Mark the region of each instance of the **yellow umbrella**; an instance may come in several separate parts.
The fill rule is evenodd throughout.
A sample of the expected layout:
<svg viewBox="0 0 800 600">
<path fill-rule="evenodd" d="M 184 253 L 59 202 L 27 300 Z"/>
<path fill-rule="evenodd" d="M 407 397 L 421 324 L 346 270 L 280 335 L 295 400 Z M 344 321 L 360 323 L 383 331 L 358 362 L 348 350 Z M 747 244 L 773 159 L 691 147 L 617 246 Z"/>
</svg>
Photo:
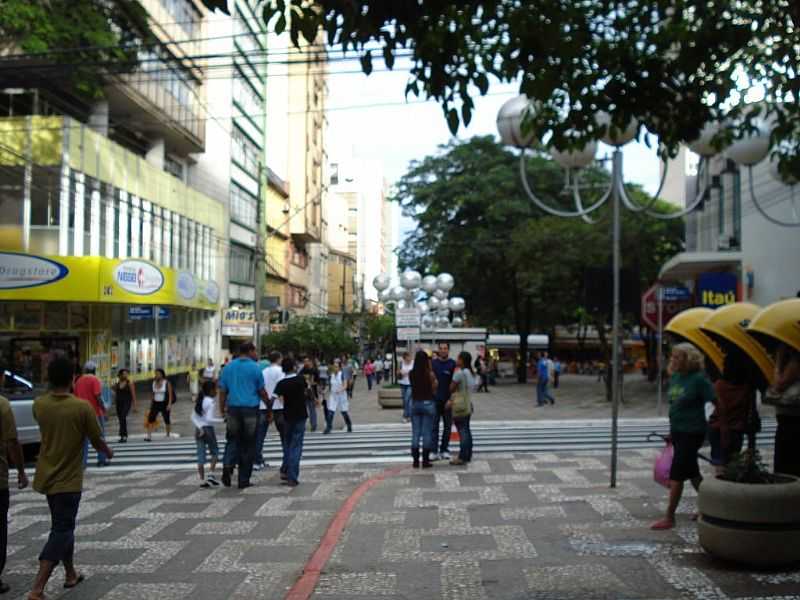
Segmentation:
<svg viewBox="0 0 800 600">
<path fill-rule="evenodd" d="M 697 307 L 685 310 L 672 318 L 664 330 L 693 344 L 711 360 L 718 370 L 722 372 L 724 355 L 719 346 L 700 329 L 701 324 L 715 311 L 708 308 Z"/>
<path fill-rule="evenodd" d="M 764 345 L 771 348 L 777 342 L 782 342 L 800 352 L 800 298 L 793 298 L 774 303 L 762 309 L 752 317 L 746 330 L 748 334 L 756 338 Z"/>
<path fill-rule="evenodd" d="M 719 338 L 734 345 L 742 351 L 755 363 L 771 386 L 774 373 L 774 364 L 766 349 L 752 336 L 747 333 L 747 327 L 761 308 L 755 304 L 740 302 L 720 307 L 713 311 L 700 325 L 700 330 L 712 339 Z"/>
</svg>

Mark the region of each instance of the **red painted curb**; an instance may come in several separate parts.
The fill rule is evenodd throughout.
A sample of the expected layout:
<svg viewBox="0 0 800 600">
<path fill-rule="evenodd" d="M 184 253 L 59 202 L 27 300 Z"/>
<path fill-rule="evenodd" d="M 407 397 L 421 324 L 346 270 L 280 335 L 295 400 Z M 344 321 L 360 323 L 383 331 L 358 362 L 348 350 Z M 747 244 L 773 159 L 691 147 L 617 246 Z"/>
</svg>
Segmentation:
<svg viewBox="0 0 800 600">
<path fill-rule="evenodd" d="M 388 469 L 364 482 L 357 487 L 342 505 L 332 520 L 318 547 L 306 563 L 302 574 L 285 596 L 285 600 L 308 600 L 314 591 L 322 570 L 329 559 L 340 539 L 350 517 L 361 497 L 370 489 L 387 478 L 395 475 L 408 468 L 404 466 Z"/>
</svg>

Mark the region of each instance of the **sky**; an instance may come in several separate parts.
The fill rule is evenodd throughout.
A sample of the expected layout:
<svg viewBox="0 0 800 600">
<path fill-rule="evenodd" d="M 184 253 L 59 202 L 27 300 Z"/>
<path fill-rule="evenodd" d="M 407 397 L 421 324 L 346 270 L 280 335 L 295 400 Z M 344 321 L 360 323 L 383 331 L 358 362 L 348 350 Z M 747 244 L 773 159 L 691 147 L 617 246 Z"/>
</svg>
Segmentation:
<svg viewBox="0 0 800 600">
<path fill-rule="evenodd" d="M 421 102 L 412 96 L 406 104 L 404 92 L 408 79 L 407 62 L 398 60 L 395 71 L 375 71 L 369 76 L 357 72 L 358 62 L 334 63 L 331 67 L 327 105 L 328 128 L 326 144 L 330 160 L 334 162 L 351 157 L 378 160 L 382 162 L 387 182 L 391 185 L 406 172 L 410 162 L 436 152 L 439 145 L 447 143 L 452 138 L 440 107 L 436 102 Z M 472 121 L 467 128 L 461 127 L 457 135 L 458 139 L 467 139 L 476 135 L 497 135 L 496 116 L 503 103 L 517 95 L 517 86 L 494 82 L 486 96 L 476 98 Z M 643 143 L 631 143 L 624 148 L 626 181 L 642 184 L 647 191 L 654 193 L 658 187 L 659 164 L 654 149 L 647 148 Z M 411 218 L 402 218 L 400 224 L 400 242 L 415 225 Z M 375 61 L 376 69 L 383 67 L 382 62 Z M 600 155 L 609 150 L 601 146 Z"/>
</svg>

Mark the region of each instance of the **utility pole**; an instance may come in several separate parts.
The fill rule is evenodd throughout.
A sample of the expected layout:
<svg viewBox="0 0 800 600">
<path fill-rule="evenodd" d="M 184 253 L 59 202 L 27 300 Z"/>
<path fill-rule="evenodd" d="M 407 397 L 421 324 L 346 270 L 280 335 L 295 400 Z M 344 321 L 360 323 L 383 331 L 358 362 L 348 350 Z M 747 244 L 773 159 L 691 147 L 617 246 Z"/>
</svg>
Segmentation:
<svg viewBox="0 0 800 600">
<path fill-rule="evenodd" d="M 255 263 L 255 286 L 254 311 L 254 325 L 253 329 L 254 343 L 259 354 L 261 354 L 260 337 L 260 325 L 261 299 L 264 293 L 265 283 L 266 279 L 267 257 L 266 245 L 268 240 L 268 230 L 265 216 L 266 208 L 263 197 L 262 177 L 263 179 L 263 163 L 259 161 L 257 175 L 257 227 L 255 256 L 259 256 L 263 250 L 265 258 L 264 262 L 258 259 Z"/>
</svg>

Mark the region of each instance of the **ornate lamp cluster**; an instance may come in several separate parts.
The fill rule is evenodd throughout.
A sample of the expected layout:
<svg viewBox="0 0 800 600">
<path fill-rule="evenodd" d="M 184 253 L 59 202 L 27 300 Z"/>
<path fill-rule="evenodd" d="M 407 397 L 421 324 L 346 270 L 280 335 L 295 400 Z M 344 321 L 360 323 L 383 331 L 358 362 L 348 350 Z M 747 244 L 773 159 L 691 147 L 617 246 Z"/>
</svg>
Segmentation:
<svg viewBox="0 0 800 600">
<path fill-rule="evenodd" d="M 462 297 L 449 295 L 455 284 L 453 276 L 448 273 L 422 276 L 418 271 L 408 270 L 400 274 L 398 285 L 392 286 L 389 274 L 381 273 L 373 279 L 373 286 L 379 293 L 379 302 L 387 306 L 392 305 L 397 309 L 416 308 L 421 313 L 421 329 L 428 330 L 439 328 L 462 327 L 464 323 L 463 314 L 467 305 Z"/>
</svg>

